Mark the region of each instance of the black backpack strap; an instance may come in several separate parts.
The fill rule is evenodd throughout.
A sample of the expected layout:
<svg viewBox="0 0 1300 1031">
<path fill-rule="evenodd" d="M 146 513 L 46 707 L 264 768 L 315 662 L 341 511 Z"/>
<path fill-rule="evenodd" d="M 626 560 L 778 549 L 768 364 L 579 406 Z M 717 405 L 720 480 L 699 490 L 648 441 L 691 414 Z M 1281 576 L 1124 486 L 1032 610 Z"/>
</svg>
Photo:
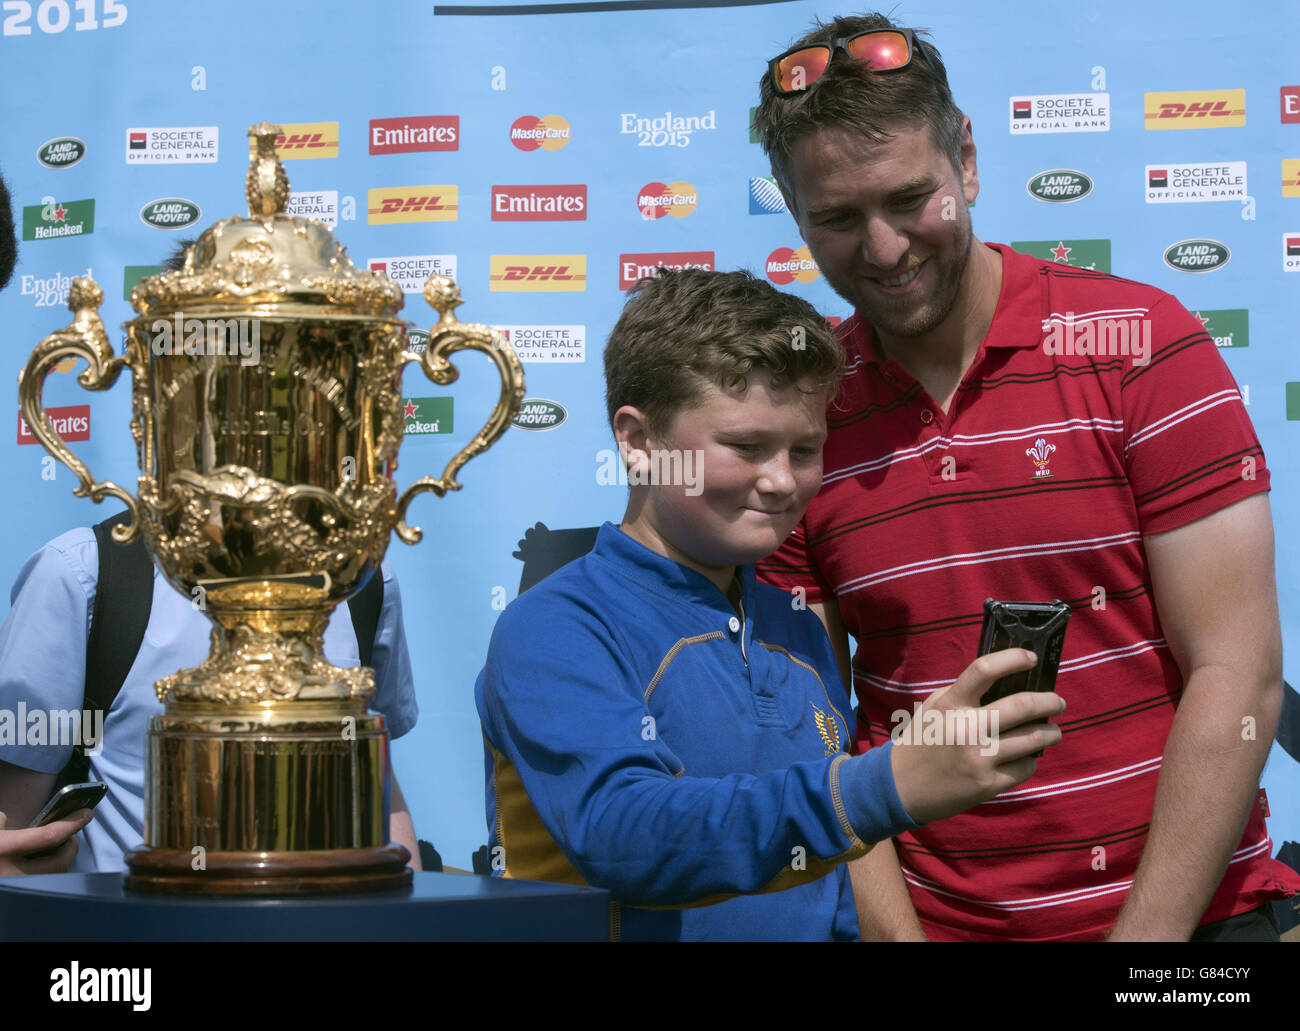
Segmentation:
<svg viewBox="0 0 1300 1031">
<path fill-rule="evenodd" d="M 129 513 L 124 511 L 93 526 L 98 554 L 98 575 L 86 652 L 84 709 L 108 712 L 119 692 L 142 644 L 148 623 L 152 600 L 154 568 L 141 534 L 130 545 L 120 545 L 111 538 L 112 528 L 129 522 Z M 90 762 L 79 745 L 60 779 L 63 784 L 88 780 Z"/>
<path fill-rule="evenodd" d="M 374 642 L 378 630 L 383 600 L 383 569 L 377 566 L 365 586 L 348 600 L 348 604 L 353 625 L 357 640 L 360 665 L 371 666 Z"/>
</svg>

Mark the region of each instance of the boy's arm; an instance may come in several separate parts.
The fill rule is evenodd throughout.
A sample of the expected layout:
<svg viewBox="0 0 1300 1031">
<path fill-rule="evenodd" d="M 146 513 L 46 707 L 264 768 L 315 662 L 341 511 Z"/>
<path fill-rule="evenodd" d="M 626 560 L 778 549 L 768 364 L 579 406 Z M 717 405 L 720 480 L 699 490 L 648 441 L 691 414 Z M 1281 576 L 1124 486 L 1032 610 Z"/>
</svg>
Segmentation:
<svg viewBox="0 0 1300 1031">
<path fill-rule="evenodd" d="M 922 941 L 926 939 L 901 870 L 893 842 L 883 841 L 865 855 L 851 862 L 849 868 L 859 923 L 859 934 L 864 941 Z M 851 662 L 848 636 L 836 600 L 809 604 L 824 624 L 839 668 L 847 697 L 851 698 Z"/>
<path fill-rule="evenodd" d="M 816 880 L 842 861 L 864 853 L 871 843 L 914 825 L 897 798 L 888 753 L 851 759 L 842 754 L 756 775 L 738 773 L 719 778 L 695 777 L 661 739 L 645 703 L 645 686 L 633 682 L 632 663 L 596 618 L 541 619 L 517 604 L 501 616 L 476 693 L 484 732 L 492 749 L 500 754 L 494 785 L 497 810 L 507 821 L 502 835 L 507 866 L 516 876 L 527 876 L 526 846 L 511 834 L 510 817 L 528 804 L 580 877 L 631 904 L 686 905 L 733 895 L 781 889 Z M 790 862 L 798 854 L 806 855 L 806 866 Z"/>
<path fill-rule="evenodd" d="M 878 842 L 922 823 L 959 812 L 1029 778 L 1035 766 L 1031 754 L 1060 740 L 1058 728 L 1020 725 L 1059 714 L 1064 705 L 1058 695 L 1022 693 L 992 704 L 1001 717 L 1000 754 L 983 754 L 977 742 L 935 745 L 892 742 L 860 756 L 837 755 L 755 775 L 738 773 L 719 778 L 693 777 L 663 741 L 645 704 L 646 688 L 633 681 L 633 663 L 590 609 L 575 608 L 563 616 L 516 603 L 500 619 L 475 693 L 486 739 L 496 755 L 493 791 L 507 867 L 515 876 L 528 876 L 529 862 L 547 846 L 541 835 L 513 834 L 511 820 L 526 828 L 522 813 L 530 808 L 585 882 L 610 889 L 618 899 L 635 905 L 685 905 L 740 894 L 783 889 L 814 880 Z M 1030 667 L 1032 655 L 1017 649 L 978 658 L 951 687 L 936 693 L 922 706 L 970 708 L 996 678 Z"/>
</svg>

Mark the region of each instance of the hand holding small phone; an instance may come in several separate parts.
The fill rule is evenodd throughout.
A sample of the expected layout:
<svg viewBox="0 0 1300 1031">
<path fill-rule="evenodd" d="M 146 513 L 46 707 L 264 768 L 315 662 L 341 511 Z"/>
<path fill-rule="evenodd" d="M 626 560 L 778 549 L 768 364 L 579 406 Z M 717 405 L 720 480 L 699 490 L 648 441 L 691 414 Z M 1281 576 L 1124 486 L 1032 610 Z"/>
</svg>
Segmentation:
<svg viewBox="0 0 1300 1031">
<path fill-rule="evenodd" d="M 890 759 L 898 795 L 910 817 L 922 824 L 956 814 L 994 797 L 1028 779 L 1036 771 L 1035 755 L 1061 740 L 1061 730 L 1045 720 L 1064 711 L 1065 701 L 1054 693 L 1023 691 L 981 706 L 980 701 L 997 681 L 1032 671 L 1038 661 L 1033 653 L 1017 647 L 977 657 L 950 686 L 935 692 L 917 706 L 910 719 L 890 732 L 894 742 Z"/>
<path fill-rule="evenodd" d="M 5 813 L 0 812 L 0 876 L 15 876 L 66 872 L 70 867 L 79 846 L 75 835 L 93 818 L 90 810 L 84 808 L 67 817 L 37 827 L 9 830 L 5 829 L 7 818 Z"/>
</svg>

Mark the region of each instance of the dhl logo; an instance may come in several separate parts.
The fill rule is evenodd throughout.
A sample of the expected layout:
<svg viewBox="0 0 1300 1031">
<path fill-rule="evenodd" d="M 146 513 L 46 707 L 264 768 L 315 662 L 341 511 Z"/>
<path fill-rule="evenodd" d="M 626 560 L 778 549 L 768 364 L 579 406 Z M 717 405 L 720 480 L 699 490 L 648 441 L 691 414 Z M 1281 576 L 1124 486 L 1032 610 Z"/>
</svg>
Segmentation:
<svg viewBox="0 0 1300 1031">
<path fill-rule="evenodd" d="M 1147 129 L 1217 128 L 1242 126 L 1246 124 L 1245 89 L 1224 90 L 1169 92 L 1149 92 L 1145 94 L 1144 116 Z"/>
<path fill-rule="evenodd" d="M 490 290 L 514 292 L 580 292 L 586 290 L 586 255 L 492 255 L 490 261 Z"/>
<path fill-rule="evenodd" d="M 1282 194 L 1286 197 L 1300 197 L 1300 159 L 1282 159 Z"/>
<path fill-rule="evenodd" d="M 458 216 L 458 187 L 454 185 L 425 185 L 370 189 L 368 199 L 368 224 L 389 224 L 418 222 L 455 221 Z"/>
<path fill-rule="evenodd" d="M 320 123 L 298 123 L 281 125 L 283 133 L 276 138 L 276 151 L 281 160 L 316 158 L 337 158 L 339 151 L 339 122 L 324 122 Z M 250 139 L 250 159 L 255 156 L 255 141 Z"/>
</svg>

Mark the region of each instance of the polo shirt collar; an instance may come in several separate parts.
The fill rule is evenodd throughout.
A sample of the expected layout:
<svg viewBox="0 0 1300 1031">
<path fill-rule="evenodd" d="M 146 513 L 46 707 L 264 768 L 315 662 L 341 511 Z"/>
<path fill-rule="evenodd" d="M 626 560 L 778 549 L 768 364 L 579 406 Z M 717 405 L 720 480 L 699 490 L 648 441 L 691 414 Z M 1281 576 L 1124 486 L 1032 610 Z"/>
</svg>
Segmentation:
<svg viewBox="0 0 1300 1031">
<path fill-rule="evenodd" d="M 605 522 L 599 529 L 593 554 L 630 572 L 641 586 L 671 600 L 680 601 L 686 599 L 715 609 L 730 616 L 735 614 L 730 602 L 714 583 L 702 574 L 655 552 L 628 535 L 611 522 Z M 756 589 L 756 573 L 751 563 L 737 568 L 741 584 L 741 596 L 747 612 L 753 611 L 753 600 Z"/>
</svg>

